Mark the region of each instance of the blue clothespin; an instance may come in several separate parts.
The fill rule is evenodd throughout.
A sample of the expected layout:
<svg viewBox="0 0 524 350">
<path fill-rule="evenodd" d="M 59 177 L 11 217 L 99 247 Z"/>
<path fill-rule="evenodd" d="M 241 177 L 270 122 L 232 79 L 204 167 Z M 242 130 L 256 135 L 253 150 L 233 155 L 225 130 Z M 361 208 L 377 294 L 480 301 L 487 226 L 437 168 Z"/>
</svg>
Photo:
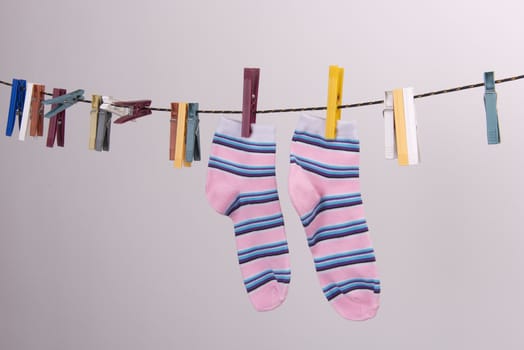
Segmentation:
<svg viewBox="0 0 524 350">
<path fill-rule="evenodd" d="M 494 72 L 484 72 L 484 82 L 485 88 L 484 101 L 486 113 L 487 131 L 487 136 L 488 144 L 500 144 L 500 134 L 497 108 L 496 104 L 497 100 L 497 94 L 495 90 Z"/>
<path fill-rule="evenodd" d="M 12 136 L 16 119 L 17 115 L 20 128 L 22 116 L 25 98 L 26 88 L 26 80 L 12 79 L 12 84 L 10 104 L 7 124 L 6 131 L 6 136 Z"/>
<path fill-rule="evenodd" d="M 188 110 L 186 132 L 186 142 L 185 146 L 186 151 L 185 158 L 186 162 L 199 161 L 201 160 L 200 149 L 199 119 L 198 112 L 198 103 L 188 103 Z"/>
<path fill-rule="evenodd" d="M 79 101 L 83 101 L 84 90 L 80 89 L 67 94 L 46 100 L 41 103 L 45 104 L 52 104 L 56 105 L 52 107 L 52 109 L 45 114 L 45 118 L 50 118 L 61 112 L 65 110 Z"/>
</svg>

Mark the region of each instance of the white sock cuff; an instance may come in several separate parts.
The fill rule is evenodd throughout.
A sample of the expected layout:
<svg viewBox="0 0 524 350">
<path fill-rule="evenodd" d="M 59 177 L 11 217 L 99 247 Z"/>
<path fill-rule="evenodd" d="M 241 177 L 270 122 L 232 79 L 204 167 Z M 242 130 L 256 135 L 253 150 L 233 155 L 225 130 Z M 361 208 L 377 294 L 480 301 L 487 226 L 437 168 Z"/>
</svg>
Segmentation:
<svg viewBox="0 0 524 350">
<path fill-rule="evenodd" d="M 325 138 L 325 128 L 326 122 L 325 118 L 309 114 L 302 114 L 299 119 L 296 129 L 298 131 L 306 132 L 319 135 Z M 357 130 L 355 122 L 340 120 L 337 122 L 336 139 L 352 139 L 357 140 L 358 138 Z"/>
<path fill-rule="evenodd" d="M 251 124 L 251 134 L 249 138 L 246 138 L 247 140 L 259 142 L 275 142 L 275 127 L 272 125 L 256 124 Z M 241 138 L 241 121 L 236 120 L 223 117 L 222 116 L 215 132 L 237 138 Z"/>
</svg>

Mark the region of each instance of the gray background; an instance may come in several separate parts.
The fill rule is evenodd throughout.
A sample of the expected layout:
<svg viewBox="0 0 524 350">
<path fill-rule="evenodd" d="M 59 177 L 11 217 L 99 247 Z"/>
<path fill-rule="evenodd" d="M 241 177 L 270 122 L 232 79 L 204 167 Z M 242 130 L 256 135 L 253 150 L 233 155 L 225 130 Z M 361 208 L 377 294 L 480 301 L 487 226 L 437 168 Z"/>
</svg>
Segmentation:
<svg viewBox="0 0 524 350">
<path fill-rule="evenodd" d="M 364 200 L 383 285 L 380 311 L 375 319 L 364 322 L 345 321 L 333 311 L 321 293 L 300 222 L 286 193 L 290 139 L 299 114 L 260 115 L 257 122 L 277 125 L 277 178 L 291 253 L 292 281 L 287 301 L 275 311 L 257 314 L 248 302 L 237 266 L 231 221 L 213 212 L 204 195 L 206 162 L 218 116 L 201 115 L 203 161 L 189 169 L 175 170 L 168 160 L 169 113 L 156 113 L 135 123 L 113 126 L 110 154 L 87 151 L 90 105 L 80 104 L 67 111 L 66 148 L 46 149 L 44 139 L 21 141 L 0 136 L 0 348 L 12 350 L 113 349 L 357 349 L 523 349 L 522 323 L 524 283 L 521 224 L 524 168 L 522 164 L 524 120 L 522 102 L 523 81 L 498 85 L 502 145 L 487 146 L 482 88 L 417 100 L 422 165 L 403 168 L 383 157 L 382 105 L 343 111 L 343 119 L 358 121 L 362 145 L 361 174 Z M 152 98 L 154 106 L 167 107 L 174 101 L 198 101 L 203 109 L 241 108 L 243 67 L 261 67 L 259 108 L 325 105 L 329 63 L 345 66 L 344 104 L 382 98 L 384 89 L 414 85 L 417 93 L 482 81 L 483 71 L 496 70 L 496 79 L 524 73 L 522 41 L 522 2 L 513 1 L 271 1 L 99 1 L 3 1 L 0 7 L 0 79 L 23 78 L 53 86 L 111 95 L 126 100 Z M 0 126 L 5 127 L 11 89 L 0 87 Z"/>
</svg>

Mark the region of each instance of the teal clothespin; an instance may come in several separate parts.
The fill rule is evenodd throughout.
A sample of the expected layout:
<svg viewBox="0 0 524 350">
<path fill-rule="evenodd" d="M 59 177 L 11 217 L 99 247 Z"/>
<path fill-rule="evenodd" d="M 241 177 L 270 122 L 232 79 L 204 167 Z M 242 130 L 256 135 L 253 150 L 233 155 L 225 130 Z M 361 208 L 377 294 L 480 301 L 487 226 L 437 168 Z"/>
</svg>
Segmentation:
<svg viewBox="0 0 524 350">
<path fill-rule="evenodd" d="M 497 100 L 497 94 L 495 90 L 494 72 L 484 72 L 484 82 L 485 88 L 484 101 L 486 113 L 487 131 L 487 136 L 488 144 L 500 144 L 500 134 L 497 108 L 496 104 Z"/>
<path fill-rule="evenodd" d="M 45 118 L 50 118 L 65 110 L 79 101 L 83 100 L 84 90 L 80 89 L 67 94 L 54 98 L 46 100 L 42 102 L 44 105 L 49 104 L 54 104 L 53 109 L 49 111 L 45 114 Z"/>
<path fill-rule="evenodd" d="M 187 124 L 186 135 L 186 147 L 185 162 L 199 161 L 201 160 L 200 149 L 199 121 L 198 112 L 198 103 L 189 103 L 188 106 Z"/>
</svg>

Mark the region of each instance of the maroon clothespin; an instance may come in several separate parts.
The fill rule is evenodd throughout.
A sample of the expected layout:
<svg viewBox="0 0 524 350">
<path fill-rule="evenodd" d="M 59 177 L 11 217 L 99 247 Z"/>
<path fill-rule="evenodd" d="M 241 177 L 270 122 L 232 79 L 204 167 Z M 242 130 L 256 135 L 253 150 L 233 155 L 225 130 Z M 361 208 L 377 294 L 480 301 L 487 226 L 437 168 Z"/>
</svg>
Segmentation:
<svg viewBox="0 0 524 350">
<path fill-rule="evenodd" d="M 124 107 L 129 108 L 129 114 L 121 117 L 115 120 L 113 123 L 120 124 L 148 115 L 152 113 L 149 107 L 151 104 L 151 100 L 138 100 L 136 101 L 122 101 L 114 102 L 113 105 L 119 107 Z"/>
<path fill-rule="evenodd" d="M 258 96 L 258 92 L 260 72 L 260 68 L 244 68 L 244 78 L 243 99 L 242 118 L 241 137 L 249 137 L 251 133 L 251 124 L 256 123 L 256 115 Z"/>
<path fill-rule="evenodd" d="M 57 145 L 60 147 L 64 147 L 65 125 L 65 110 L 64 110 L 51 117 L 49 124 L 47 138 L 46 147 L 54 147 L 55 137 L 57 140 Z M 66 89 L 54 88 L 53 91 L 53 98 L 55 98 L 66 94 Z M 51 110 L 52 109 L 58 108 L 58 104 L 52 104 Z"/>
</svg>

